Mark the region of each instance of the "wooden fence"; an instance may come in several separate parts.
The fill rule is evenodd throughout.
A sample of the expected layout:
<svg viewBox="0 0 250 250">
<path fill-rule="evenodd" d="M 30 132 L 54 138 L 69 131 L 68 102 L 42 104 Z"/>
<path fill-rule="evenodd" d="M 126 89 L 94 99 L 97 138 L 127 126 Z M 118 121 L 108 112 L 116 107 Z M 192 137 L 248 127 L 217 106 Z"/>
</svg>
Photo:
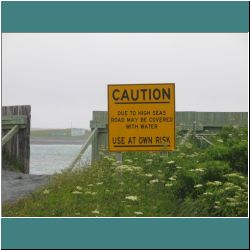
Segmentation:
<svg viewBox="0 0 250 250">
<path fill-rule="evenodd" d="M 180 130 L 185 130 L 189 131 L 186 136 L 187 138 L 191 133 L 193 131 L 202 131 L 206 129 L 217 129 L 227 125 L 236 125 L 242 127 L 248 127 L 248 112 L 176 112 L 176 127 L 179 127 Z M 100 151 L 107 150 L 108 146 L 108 115 L 107 111 L 93 111 L 93 118 L 90 122 L 90 127 L 92 131 L 88 139 L 81 148 L 79 152 L 69 165 L 68 170 L 72 170 L 77 164 L 80 160 L 85 151 L 90 144 L 92 144 L 92 153 L 91 155 L 92 163 L 100 159 Z M 194 133 L 197 138 L 204 140 L 209 144 L 212 144 L 203 137 Z M 121 154 L 117 153 L 117 160 L 121 160 Z M 184 141 L 180 142 L 183 143 Z"/>
<path fill-rule="evenodd" d="M 217 129 L 227 125 L 236 125 L 242 127 L 248 127 L 248 112 L 188 112 L 190 111 L 184 112 L 180 111 L 176 113 L 176 126 L 181 130 L 189 130 L 194 128 L 194 122 L 197 131 L 202 131 L 208 129 Z M 99 153 L 101 149 L 108 147 L 108 128 L 107 130 L 108 122 L 108 115 L 107 111 L 93 111 L 93 118 L 90 122 L 90 126 L 91 130 L 98 129 L 95 137 L 92 142 L 92 160 L 94 161 L 99 159 Z"/>
<path fill-rule="evenodd" d="M 193 123 L 196 122 L 196 126 L 197 130 L 203 130 L 207 129 L 220 128 L 227 125 L 232 125 L 232 126 L 236 125 L 242 127 L 247 127 L 248 125 L 248 112 L 202 112 L 178 111 L 180 112 L 176 112 L 176 125 L 180 127 L 181 127 L 181 129 L 185 130 L 189 129 L 193 127 Z"/>
<path fill-rule="evenodd" d="M 31 110 L 31 106 L 27 105 L 23 106 L 3 106 L 2 109 L 2 157 L 11 163 L 16 164 L 19 168 L 19 170 L 25 173 L 29 173 L 30 157 L 30 130 Z"/>
</svg>

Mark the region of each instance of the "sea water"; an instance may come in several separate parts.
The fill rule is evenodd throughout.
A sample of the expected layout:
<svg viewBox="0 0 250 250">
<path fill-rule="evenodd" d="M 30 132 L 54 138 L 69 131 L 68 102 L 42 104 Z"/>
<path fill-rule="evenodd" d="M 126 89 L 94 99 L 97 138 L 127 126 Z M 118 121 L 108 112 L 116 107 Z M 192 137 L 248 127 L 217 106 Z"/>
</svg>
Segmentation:
<svg viewBox="0 0 250 250">
<path fill-rule="evenodd" d="M 78 153 L 80 151 L 81 145 L 72 145 L 68 144 L 58 145 L 48 145 L 30 144 L 30 174 L 46 174 L 50 175 L 61 171 L 68 167 L 71 162 Z M 81 162 L 82 165 L 86 165 L 90 162 L 91 154 L 91 145 L 85 152 L 82 157 Z"/>
</svg>

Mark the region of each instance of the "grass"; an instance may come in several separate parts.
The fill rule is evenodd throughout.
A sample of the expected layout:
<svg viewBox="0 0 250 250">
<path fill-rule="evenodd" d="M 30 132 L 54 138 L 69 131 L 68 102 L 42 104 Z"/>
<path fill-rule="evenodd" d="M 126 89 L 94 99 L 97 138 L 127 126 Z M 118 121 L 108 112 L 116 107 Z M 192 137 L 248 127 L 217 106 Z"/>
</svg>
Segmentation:
<svg viewBox="0 0 250 250">
<path fill-rule="evenodd" d="M 186 216 L 190 217 L 200 216 L 204 217 L 223 216 L 247 216 L 248 210 L 248 187 L 247 168 L 248 164 L 247 149 L 247 129 L 225 128 L 213 138 L 214 146 L 206 146 L 191 138 L 182 145 L 178 147 L 176 151 L 171 153 L 123 153 L 123 163 L 117 162 L 113 155 L 106 155 L 106 152 L 100 152 L 101 160 L 93 166 L 72 172 L 65 172 L 55 175 L 47 186 L 29 196 L 14 203 L 3 205 L 2 216 L 18 216 L 41 217 L 45 216 L 52 217 L 56 216 L 73 217 L 93 217 L 97 216 L 106 217 L 167 217 Z M 177 135 L 177 140 L 181 141 L 182 135 Z"/>
</svg>

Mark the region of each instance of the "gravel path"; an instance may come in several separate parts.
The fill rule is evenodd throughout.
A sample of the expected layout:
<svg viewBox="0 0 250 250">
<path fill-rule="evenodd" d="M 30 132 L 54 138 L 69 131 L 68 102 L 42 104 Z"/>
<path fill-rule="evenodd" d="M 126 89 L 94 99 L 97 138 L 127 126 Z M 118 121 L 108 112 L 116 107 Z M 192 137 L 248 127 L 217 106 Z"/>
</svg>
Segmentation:
<svg viewBox="0 0 250 250">
<path fill-rule="evenodd" d="M 1 193 L 2 197 L 2 203 L 7 202 L 12 202 L 24 197 L 31 193 L 38 188 L 48 183 L 50 176 L 48 175 L 32 175 L 15 172 L 2 169 L 2 189 Z"/>
</svg>

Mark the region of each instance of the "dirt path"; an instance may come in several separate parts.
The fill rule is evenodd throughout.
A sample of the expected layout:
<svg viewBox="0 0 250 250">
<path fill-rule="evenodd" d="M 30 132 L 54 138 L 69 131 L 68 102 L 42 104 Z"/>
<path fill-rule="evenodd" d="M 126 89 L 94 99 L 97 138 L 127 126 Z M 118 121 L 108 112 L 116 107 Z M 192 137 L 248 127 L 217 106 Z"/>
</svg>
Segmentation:
<svg viewBox="0 0 250 250">
<path fill-rule="evenodd" d="M 8 202 L 12 202 L 24 197 L 36 190 L 38 188 L 44 185 L 49 182 L 50 176 L 48 175 L 32 175 L 15 172 L 2 169 L 2 188 L 1 192 L 2 198 L 2 203 Z"/>
</svg>

